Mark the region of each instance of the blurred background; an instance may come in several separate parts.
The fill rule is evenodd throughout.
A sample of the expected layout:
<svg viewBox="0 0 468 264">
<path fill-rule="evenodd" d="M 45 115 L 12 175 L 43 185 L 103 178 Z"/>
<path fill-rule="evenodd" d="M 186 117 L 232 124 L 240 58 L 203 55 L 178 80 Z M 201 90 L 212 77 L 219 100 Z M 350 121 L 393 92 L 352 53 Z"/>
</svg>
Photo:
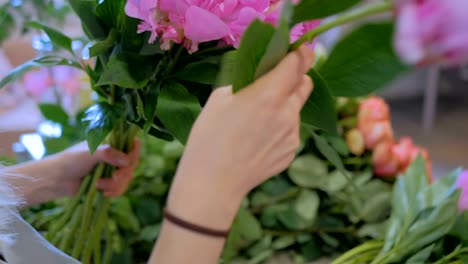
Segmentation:
<svg viewBox="0 0 468 264">
<path fill-rule="evenodd" d="M 396 80 L 379 93 L 391 104 L 393 124 L 398 137 L 405 135 L 412 136 L 416 143 L 427 148 L 433 161 L 435 176 L 440 175 L 457 166 L 468 166 L 468 67 L 451 68 L 429 68 L 419 69 Z M 47 72 L 36 72 L 15 85 L 11 85 L 0 91 L 0 156 L 11 158 L 23 156 L 24 159 L 38 157 L 44 152 L 40 143 L 41 136 L 56 136 L 62 132 L 46 122 L 38 108 L 38 103 L 59 103 L 71 117 L 79 114 L 79 110 L 86 106 L 92 95 L 83 75 L 58 69 Z M 80 25 L 63 1 L 37 0 L 0 0 L 0 23 L 2 27 L 0 34 L 0 77 L 4 76 L 11 69 L 40 54 L 46 54 L 52 50 L 46 39 L 37 31 L 25 29 L 23 21 L 28 20 L 38 20 L 55 28 L 62 28 L 66 34 L 79 39 L 82 35 Z M 329 45 L 347 30 L 338 30 L 331 33 L 321 41 L 325 46 Z M 79 52 L 83 48 L 78 39 L 74 46 Z"/>
</svg>

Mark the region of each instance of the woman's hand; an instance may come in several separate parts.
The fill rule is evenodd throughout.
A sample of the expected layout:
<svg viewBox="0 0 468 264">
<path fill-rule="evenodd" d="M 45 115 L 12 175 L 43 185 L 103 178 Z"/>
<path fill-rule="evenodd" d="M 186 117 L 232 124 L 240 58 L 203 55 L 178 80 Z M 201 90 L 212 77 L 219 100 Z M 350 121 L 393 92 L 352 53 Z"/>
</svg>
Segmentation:
<svg viewBox="0 0 468 264">
<path fill-rule="evenodd" d="M 56 181 L 61 183 L 57 189 L 61 191 L 61 195 L 68 196 L 74 195 L 78 192 L 82 179 L 89 174 L 94 167 L 99 163 L 103 162 L 116 167 L 113 177 L 108 179 L 100 179 L 97 183 L 97 187 L 103 191 L 105 196 L 110 197 L 115 197 L 124 194 L 128 187 L 133 177 L 133 172 L 137 165 L 139 160 L 140 146 L 140 140 L 135 140 L 133 148 L 130 153 L 126 154 L 115 149 L 108 145 L 100 146 L 92 156 L 90 153 L 87 143 L 83 142 L 68 149 L 58 155 L 58 162 L 63 170 L 64 174 L 57 174 L 58 178 Z"/>
<path fill-rule="evenodd" d="M 7 179 L 18 191 L 18 195 L 24 199 L 26 207 L 63 197 L 75 195 L 78 191 L 83 178 L 88 175 L 95 166 L 101 162 L 107 163 L 118 168 L 114 173 L 113 177 L 109 179 L 102 179 L 97 183 L 97 187 L 102 190 L 106 196 L 111 197 L 117 196 L 123 194 L 126 190 L 131 182 L 133 171 L 138 163 L 140 148 L 140 142 L 136 140 L 134 146 L 130 154 L 125 154 L 113 149 L 109 146 L 101 146 L 92 156 L 89 152 L 88 145 L 84 142 L 74 146 L 62 152 L 46 158 L 47 159 L 25 163 L 3 169 L 0 173 L 13 176 Z"/>
<path fill-rule="evenodd" d="M 313 88 L 312 80 L 306 75 L 313 62 L 313 54 L 308 48 L 304 47 L 290 54 L 272 71 L 239 93 L 233 94 L 230 87 L 220 88 L 213 92 L 203 111 L 194 125 L 174 182 L 169 199 L 168 208 L 172 213 L 184 219 L 201 225 L 219 229 L 228 229 L 243 198 L 249 191 L 264 181 L 286 169 L 294 159 L 296 150 L 300 143 L 300 112 Z"/>
</svg>

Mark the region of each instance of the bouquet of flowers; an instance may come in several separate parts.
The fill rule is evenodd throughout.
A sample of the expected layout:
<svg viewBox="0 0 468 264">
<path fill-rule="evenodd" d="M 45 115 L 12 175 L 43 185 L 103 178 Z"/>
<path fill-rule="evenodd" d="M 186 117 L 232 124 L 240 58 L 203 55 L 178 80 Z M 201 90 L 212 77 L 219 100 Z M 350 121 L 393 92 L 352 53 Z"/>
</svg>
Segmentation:
<svg viewBox="0 0 468 264">
<path fill-rule="evenodd" d="M 19 78 L 28 71 L 39 67 L 61 65 L 78 68 L 88 73 L 93 90 L 100 96 L 95 104 L 88 109 L 83 120 L 87 125 L 86 133 L 89 146 L 92 152 L 104 141 L 123 151 L 131 149 L 132 140 L 138 130 L 166 140 L 176 139 L 185 144 L 192 125 L 212 90 L 219 85 L 232 85 L 234 93 L 241 90 L 274 67 L 288 52 L 306 43 L 313 46 L 315 37 L 332 28 L 378 14 L 391 13 L 396 19 L 396 28 L 391 21 L 365 24 L 343 38 L 332 50 L 329 57 L 309 72 L 315 84 L 315 90 L 304 107 L 301 117 L 305 135 L 312 138 L 313 146 L 345 177 L 352 188 L 357 188 L 334 148 L 332 136 L 338 134 L 337 115 L 334 104 L 334 96 L 354 97 L 365 95 L 381 87 L 408 69 L 393 52 L 392 41 L 395 34 L 396 49 L 405 62 L 419 65 L 436 62 L 454 65 L 468 60 L 467 30 L 461 26 L 466 19 L 467 2 L 463 0 L 438 1 L 432 0 L 419 1 L 413 0 L 380 1 L 353 8 L 360 0 L 330 1 L 323 3 L 315 0 L 291 1 L 264 0 L 260 1 L 164 0 L 103 0 L 99 1 L 69 0 L 70 5 L 80 18 L 90 43 L 84 51 L 86 59 L 93 59 L 92 66 L 72 50 L 72 40 L 60 32 L 38 21 L 29 25 L 44 30 L 56 47 L 64 51 L 67 55 L 49 55 L 37 58 L 17 68 L 0 82 L 0 87 Z M 85 263 L 101 263 L 101 246 L 110 239 L 112 231 L 107 224 L 110 203 L 95 188 L 96 179 L 109 176 L 113 169 L 101 164 L 83 183 L 79 193 L 48 232 L 47 237 L 61 248 Z M 307 200 L 312 199 L 314 195 L 306 192 L 302 197 Z M 403 166 L 408 158 L 402 158 L 398 166 Z"/>
</svg>

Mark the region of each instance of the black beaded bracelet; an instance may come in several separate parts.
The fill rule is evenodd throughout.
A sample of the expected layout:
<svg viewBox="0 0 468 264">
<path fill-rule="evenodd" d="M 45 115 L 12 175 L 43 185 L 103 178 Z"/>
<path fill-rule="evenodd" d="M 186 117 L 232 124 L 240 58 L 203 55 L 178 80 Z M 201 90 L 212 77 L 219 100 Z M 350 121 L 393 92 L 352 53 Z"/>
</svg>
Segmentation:
<svg viewBox="0 0 468 264">
<path fill-rule="evenodd" d="M 217 230 L 201 226 L 191 223 L 179 218 L 176 216 L 172 214 L 166 209 L 164 211 L 164 215 L 165 219 L 174 224 L 180 227 L 193 232 L 196 233 L 208 236 L 222 238 L 227 238 L 229 234 L 229 230 Z"/>
</svg>

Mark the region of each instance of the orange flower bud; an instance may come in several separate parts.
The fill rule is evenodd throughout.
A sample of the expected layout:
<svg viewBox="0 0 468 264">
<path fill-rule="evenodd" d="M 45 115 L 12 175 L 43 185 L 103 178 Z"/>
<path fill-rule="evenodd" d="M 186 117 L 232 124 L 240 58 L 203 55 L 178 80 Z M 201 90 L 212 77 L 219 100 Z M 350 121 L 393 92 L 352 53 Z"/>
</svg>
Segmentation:
<svg viewBox="0 0 468 264">
<path fill-rule="evenodd" d="M 368 124 L 360 128 L 361 132 L 363 133 L 365 145 L 367 149 L 374 149 L 379 143 L 386 142 L 393 142 L 393 131 L 390 123 L 387 119 L 387 121 L 380 121 L 373 123 Z"/>
<path fill-rule="evenodd" d="M 379 121 L 385 121 L 390 120 L 390 114 L 389 107 L 383 99 L 379 97 L 371 97 L 362 101 L 359 107 L 358 118 L 358 123 L 359 127 L 368 125 L 369 123 L 373 123 Z"/>
</svg>

